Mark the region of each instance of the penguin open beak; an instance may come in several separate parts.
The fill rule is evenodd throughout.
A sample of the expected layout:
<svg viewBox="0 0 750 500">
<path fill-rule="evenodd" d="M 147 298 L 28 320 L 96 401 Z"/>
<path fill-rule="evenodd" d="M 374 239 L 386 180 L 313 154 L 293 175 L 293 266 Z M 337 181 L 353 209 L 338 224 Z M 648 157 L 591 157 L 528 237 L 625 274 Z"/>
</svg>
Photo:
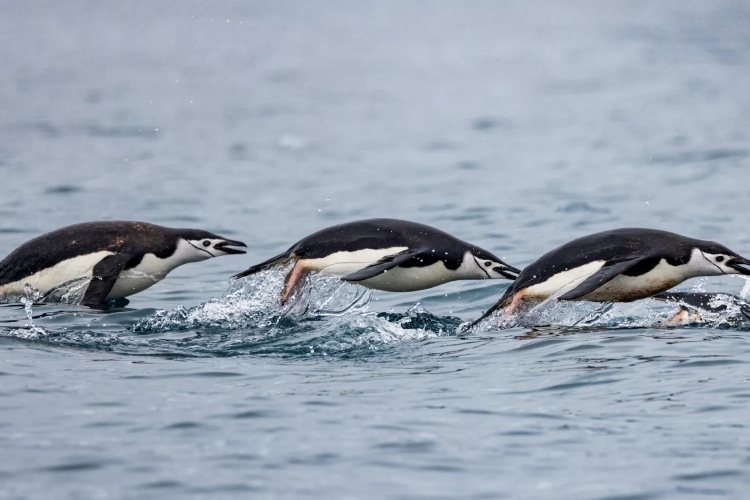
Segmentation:
<svg viewBox="0 0 750 500">
<path fill-rule="evenodd" d="M 245 251 L 233 248 L 229 248 L 232 246 L 247 247 L 247 245 L 240 241 L 229 240 L 225 240 L 218 243 L 213 247 L 225 254 L 245 254 Z"/>
<path fill-rule="evenodd" d="M 727 262 L 727 265 L 738 271 L 741 275 L 750 275 L 750 260 L 740 256 L 738 256 L 731 259 Z"/>
<path fill-rule="evenodd" d="M 504 268 L 499 266 L 493 268 L 494 271 L 511 280 L 515 280 L 517 278 L 521 271 L 513 267 L 506 264 Z"/>
</svg>

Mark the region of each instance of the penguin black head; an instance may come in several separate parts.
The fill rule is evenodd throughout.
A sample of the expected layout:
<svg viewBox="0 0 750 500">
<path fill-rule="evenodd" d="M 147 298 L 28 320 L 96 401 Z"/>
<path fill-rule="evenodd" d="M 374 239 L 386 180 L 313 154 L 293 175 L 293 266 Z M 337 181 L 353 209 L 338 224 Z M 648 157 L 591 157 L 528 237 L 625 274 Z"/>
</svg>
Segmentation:
<svg viewBox="0 0 750 500">
<path fill-rule="evenodd" d="M 708 241 L 696 246 L 705 261 L 700 264 L 707 267 L 706 271 L 714 271 L 709 274 L 735 274 L 750 275 L 750 261 L 724 246 L 718 243 Z"/>
<path fill-rule="evenodd" d="M 178 240 L 177 251 L 183 259 L 191 261 L 197 261 L 219 256 L 237 254 L 243 254 L 247 252 L 232 247 L 246 247 L 247 245 L 240 241 L 228 239 L 204 230 L 190 229 L 177 229 L 173 231 Z"/>
<path fill-rule="evenodd" d="M 491 253 L 481 248 L 473 247 L 466 253 L 471 256 L 470 260 L 465 258 L 461 267 L 481 277 L 485 277 L 490 279 L 507 278 L 505 279 L 515 280 L 521 271 L 505 263 Z"/>
</svg>

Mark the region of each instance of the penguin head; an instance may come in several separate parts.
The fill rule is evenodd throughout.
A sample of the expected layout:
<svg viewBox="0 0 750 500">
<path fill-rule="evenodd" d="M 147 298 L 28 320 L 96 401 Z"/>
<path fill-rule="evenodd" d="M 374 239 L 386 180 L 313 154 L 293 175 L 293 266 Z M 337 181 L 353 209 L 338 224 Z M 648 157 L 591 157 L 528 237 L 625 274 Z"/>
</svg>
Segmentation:
<svg viewBox="0 0 750 500">
<path fill-rule="evenodd" d="M 462 265 L 463 271 L 475 278 L 486 279 L 498 279 L 502 278 L 515 280 L 521 271 L 507 264 L 489 252 L 485 250 L 477 248 L 472 248 L 466 252 L 463 265 Z"/>
<path fill-rule="evenodd" d="M 226 255 L 239 254 L 243 254 L 246 252 L 232 247 L 246 247 L 247 245 L 241 241 L 231 240 L 209 232 L 201 230 L 178 230 L 177 234 L 178 238 L 177 252 L 185 262 L 193 262 Z"/>
<path fill-rule="evenodd" d="M 743 257 L 724 246 L 713 242 L 706 242 L 706 244 L 700 246 L 696 249 L 700 252 L 702 258 L 701 267 L 705 267 L 707 273 L 718 275 L 725 274 L 735 274 L 750 275 L 750 260 Z"/>
</svg>

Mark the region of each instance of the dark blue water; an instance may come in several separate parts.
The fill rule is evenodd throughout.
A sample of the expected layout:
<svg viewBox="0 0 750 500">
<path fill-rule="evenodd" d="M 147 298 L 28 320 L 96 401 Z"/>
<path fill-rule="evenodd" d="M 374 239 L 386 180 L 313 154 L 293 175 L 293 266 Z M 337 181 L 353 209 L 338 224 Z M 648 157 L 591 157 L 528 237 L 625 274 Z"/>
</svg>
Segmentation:
<svg viewBox="0 0 750 500">
<path fill-rule="evenodd" d="M 363 217 L 397 217 L 428 223 L 489 249 L 519 268 L 560 243 L 591 232 L 622 226 L 647 226 L 715 240 L 750 256 L 748 170 L 750 163 L 750 10 L 746 2 L 375 2 L 0 2 L 0 254 L 45 231 L 84 220 L 127 219 L 210 230 L 248 242 L 249 253 L 185 266 L 132 300 L 129 309 L 102 315 L 71 306 L 0 306 L 0 498 L 515 498 L 584 499 L 743 498 L 750 484 L 750 327 L 735 310 L 680 328 L 663 325 L 675 307 L 648 301 L 605 309 L 585 304 L 553 306 L 532 322 L 507 330 L 489 324 L 469 333 L 458 330 L 502 296 L 507 282 L 461 282 L 409 294 L 374 293 L 330 280 L 316 280 L 304 301 L 281 310 L 276 303 L 282 271 L 230 285 L 227 278 L 321 227 Z M 688 281 L 680 289 L 743 293 L 743 279 L 727 277 Z"/>
</svg>

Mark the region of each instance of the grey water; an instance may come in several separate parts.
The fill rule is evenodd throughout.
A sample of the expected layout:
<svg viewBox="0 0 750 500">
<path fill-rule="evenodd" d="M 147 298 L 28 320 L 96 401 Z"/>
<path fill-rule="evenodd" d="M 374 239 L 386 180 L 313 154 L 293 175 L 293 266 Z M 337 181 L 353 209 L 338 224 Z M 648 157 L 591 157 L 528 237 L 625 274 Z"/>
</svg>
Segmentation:
<svg viewBox="0 0 750 500">
<path fill-rule="evenodd" d="M 0 498 L 139 498 L 607 499 L 744 498 L 750 482 L 750 327 L 740 314 L 728 313 L 680 327 L 664 324 L 675 307 L 649 300 L 610 307 L 554 304 L 533 322 L 508 328 L 493 323 L 465 332 L 460 325 L 477 317 L 501 296 L 508 282 L 458 282 L 414 293 L 368 292 L 324 278 L 311 281 L 307 297 L 283 310 L 277 303 L 282 270 L 233 284 L 228 277 L 279 252 L 316 229 L 357 218 L 396 217 L 431 224 L 486 248 L 518 268 L 574 237 L 616 227 L 653 227 L 720 242 L 741 253 L 750 254 L 748 175 L 750 164 L 750 7 L 743 1 L 512 2 L 361 2 L 161 1 L 103 2 L 0 1 L 0 255 L 46 231 L 79 221 L 124 219 L 206 229 L 247 242 L 249 253 L 183 266 L 161 283 L 132 298 L 128 308 L 103 314 L 69 305 L 0 305 Z M 679 288 L 742 294 L 745 282 L 735 276 L 688 281 Z"/>
</svg>

